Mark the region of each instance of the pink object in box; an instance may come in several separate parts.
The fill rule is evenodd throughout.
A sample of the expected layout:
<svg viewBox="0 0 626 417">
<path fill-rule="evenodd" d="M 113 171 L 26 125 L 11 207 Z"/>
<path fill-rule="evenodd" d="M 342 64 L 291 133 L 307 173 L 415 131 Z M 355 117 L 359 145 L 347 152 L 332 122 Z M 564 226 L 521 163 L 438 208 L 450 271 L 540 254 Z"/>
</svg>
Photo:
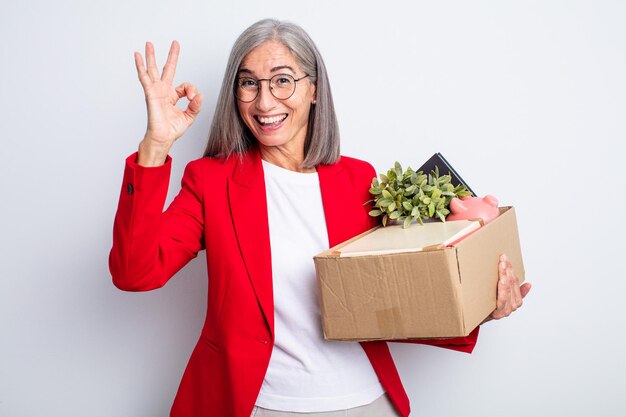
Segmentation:
<svg viewBox="0 0 626 417">
<path fill-rule="evenodd" d="M 450 203 L 450 213 L 445 220 L 482 219 L 484 224 L 486 224 L 499 216 L 498 202 L 497 198 L 491 195 L 488 195 L 484 197 L 463 197 L 463 199 L 453 198 Z"/>
</svg>

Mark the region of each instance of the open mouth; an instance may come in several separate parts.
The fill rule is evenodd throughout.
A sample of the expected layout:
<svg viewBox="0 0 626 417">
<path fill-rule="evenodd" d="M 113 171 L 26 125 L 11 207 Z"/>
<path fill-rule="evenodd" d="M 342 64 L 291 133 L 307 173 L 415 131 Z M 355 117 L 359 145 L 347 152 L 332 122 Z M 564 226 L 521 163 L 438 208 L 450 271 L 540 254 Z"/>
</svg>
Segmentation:
<svg viewBox="0 0 626 417">
<path fill-rule="evenodd" d="M 274 127 L 279 125 L 286 119 L 288 115 L 286 114 L 283 114 L 279 115 L 266 117 L 264 116 L 255 116 L 256 121 L 263 127 Z"/>
</svg>

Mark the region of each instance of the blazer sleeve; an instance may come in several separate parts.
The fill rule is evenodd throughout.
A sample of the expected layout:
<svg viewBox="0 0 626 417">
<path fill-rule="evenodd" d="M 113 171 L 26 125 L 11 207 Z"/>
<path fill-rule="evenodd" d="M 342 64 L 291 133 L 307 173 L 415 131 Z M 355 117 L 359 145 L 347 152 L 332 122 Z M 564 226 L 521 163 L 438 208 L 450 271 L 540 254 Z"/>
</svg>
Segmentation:
<svg viewBox="0 0 626 417">
<path fill-rule="evenodd" d="M 113 244 L 109 257 L 109 268 L 115 285 L 122 290 L 131 291 L 146 291 L 161 287 L 204 247 L 203 236 L 204 221 L 203 215 L 202 176 L 196 165 L 189 164 L 185 170 L 181 190 L 167 210 L 163 212 L 168 189 L 172 158 L 168 157 L 165 164 L 159 167 L 144 167 L 136 164 L 136 153 L 127 158 L 120 197 L 113 230 Z"/>
<path fill-rule="evenodd" d="M 439 347 L 453 350 L 468 353 L 472 352 L 477 342 L 480 327 L 478 326 L 467 336 L 454 338 L 432 339 L 418 339 L 396 340 L 390 342 L 406 343 L 421 344 Z"/>
</svg>

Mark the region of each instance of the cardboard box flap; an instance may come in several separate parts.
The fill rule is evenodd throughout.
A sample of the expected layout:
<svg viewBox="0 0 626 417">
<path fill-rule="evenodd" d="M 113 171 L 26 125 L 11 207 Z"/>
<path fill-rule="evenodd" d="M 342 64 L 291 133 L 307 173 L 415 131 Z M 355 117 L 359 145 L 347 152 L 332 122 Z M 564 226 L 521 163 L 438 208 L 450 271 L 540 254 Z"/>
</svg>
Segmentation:
<svg viewBox="0 0 626 417">
<path fill-rule="evenodd" d="M 508 256 L 520 281 L 524 281 L 525 273 L 522 259 L 514 208 L 508 207 L 502 207 L 500 216 L 480 229 L 480 233 L 475 233 L 467 237 L 456 245 L 459 274 L 462 280 L 465 325 L 470 331 L 482 322 L 496 307 L 496 294 L 498 278 L 498 264 L 500 255 L 504 253 Z"/>
</svg>

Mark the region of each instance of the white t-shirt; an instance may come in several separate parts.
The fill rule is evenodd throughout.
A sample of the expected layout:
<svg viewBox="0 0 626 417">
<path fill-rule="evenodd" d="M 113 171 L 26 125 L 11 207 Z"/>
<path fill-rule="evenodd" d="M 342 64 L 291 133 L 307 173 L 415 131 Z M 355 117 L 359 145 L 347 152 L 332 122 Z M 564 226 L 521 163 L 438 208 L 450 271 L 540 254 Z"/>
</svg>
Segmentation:
<svg viewBox="0 0 626 417">
<path fill-rule="evenodd" d="M 357 342 L 340 342 L 323 340 L 318 297 L 318 288 L 313 260 L 313 256 L 327 249 L 329 245 L 317 172 L 306 174 L 287 170 L 263 161 L 267 198 L 272 264 L 274 304 L 275 343 L 270 362 L 256 405 L 267 409 L 301 412 L 321 412 L 345 409 L 370 403 L 385 392 L 362 348 Z"/>
</svg>

